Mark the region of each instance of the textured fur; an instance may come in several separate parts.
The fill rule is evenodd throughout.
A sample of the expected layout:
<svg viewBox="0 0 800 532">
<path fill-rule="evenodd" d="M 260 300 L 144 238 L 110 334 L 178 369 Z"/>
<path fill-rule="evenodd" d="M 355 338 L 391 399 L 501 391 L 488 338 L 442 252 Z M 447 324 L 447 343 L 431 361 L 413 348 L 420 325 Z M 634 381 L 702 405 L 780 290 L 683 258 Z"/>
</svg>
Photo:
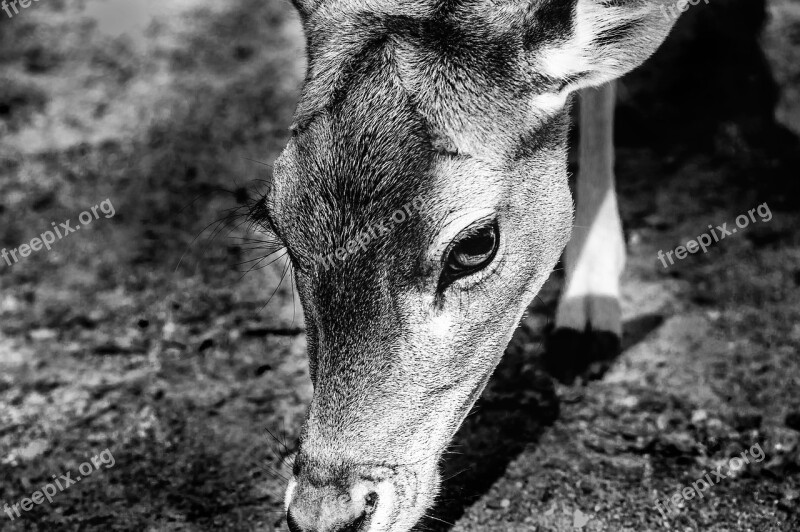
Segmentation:
<svg viewBox="0 0 800 532">
<path fill-rule="evenodd" d="M 267 205 L 271 223 L 289 251 L 307 320 L 310 367 L 315 393 L 303 431 L 288 502 L 291 526 L 299 530 L 340 530 L 361 511 L 364 491 L 380 494 L 364 531 L 400 532 L 409 530 L 432 503 L 438 488 L 437 461 L 493 371 L 525 309 L 545 281 L 570 236 L 572 203 L 566 181 L 567 97 L 574 89 L 612 79 L 639 64 L 668 33 L 654 5 L 637 1 L 588 1 L 414 0 L 399 2 L 372 0 L 297 1 L 307 38 L 308 74 L 292 127 L 293 137 L 277 162 Z M 498 219 L 501 248 L 488 268 L 437 292 L 444 250 L 461 230 L 486 217 Z M 327 255 L 419 195 L 429 206 L 369 243 L 366 250 L 327 270 L 316 257 Z"/>
</svg>

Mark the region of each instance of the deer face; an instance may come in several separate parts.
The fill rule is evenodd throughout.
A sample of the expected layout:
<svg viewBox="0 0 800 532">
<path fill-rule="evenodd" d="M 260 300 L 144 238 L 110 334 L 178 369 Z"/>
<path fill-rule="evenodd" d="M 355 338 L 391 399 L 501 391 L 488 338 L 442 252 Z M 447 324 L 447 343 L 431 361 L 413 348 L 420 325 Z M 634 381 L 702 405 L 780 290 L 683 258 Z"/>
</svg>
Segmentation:
<svg viewBox="0 0 800 532">
<path fill-rule="evenodd" d="M 265 199 L 266 221 L 287 247 L 306 318 L 313 396 L 287 496 L 287 520 L 291 530 L 397 532 L 409 530 L 434 500 L 439 482 L 436 463 L 485 385 L 525 309 L 548 276 L 569 237 L 573 206 L 566 180 L 567 95 L 577 86 L 603 82 L 631 67 L 646 55 L 640 48 L 616 58 L 606 58 L 647 21 L 650 12 L 639 2 L 636 9 L 581 2 L 487 2 L 373 5 L 367 13 L 344 1 L 300 5 L 308 42 L 309 70 L 289 144 L 276 162 L 273 183 Z"/>
</svg>

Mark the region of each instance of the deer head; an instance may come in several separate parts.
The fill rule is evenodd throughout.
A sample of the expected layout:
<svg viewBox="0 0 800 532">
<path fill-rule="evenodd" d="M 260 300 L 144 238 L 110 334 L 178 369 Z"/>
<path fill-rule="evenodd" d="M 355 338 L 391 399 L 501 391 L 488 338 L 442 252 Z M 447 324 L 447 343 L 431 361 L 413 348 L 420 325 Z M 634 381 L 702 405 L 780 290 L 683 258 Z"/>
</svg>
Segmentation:
<svg viewBox="0 0 800 532">
<path fill-rule="evenodd" d="M 287 146 L 274 165 L 274 177 L 263 203 L 262 222 L 285 243 L 306 317 L 310 370 L 314 391 L 286 499 L 290 531 L 345 531 L 398 532 L 409 530 L 433 502 L 440 482 L 436 467 L 442 453 L 484 387 L 527 306 L 548 277 L 570 235 L 573 206 L 567 183 L 566 158 L 569 95 L 579 88 L 608 82 L 636 66 L 654 51 L 669 31 L 670 23 L 653 4 L 642 1 L 610 0 L 297 0 L 307 40 L 308 72 Z"/>
</svg>

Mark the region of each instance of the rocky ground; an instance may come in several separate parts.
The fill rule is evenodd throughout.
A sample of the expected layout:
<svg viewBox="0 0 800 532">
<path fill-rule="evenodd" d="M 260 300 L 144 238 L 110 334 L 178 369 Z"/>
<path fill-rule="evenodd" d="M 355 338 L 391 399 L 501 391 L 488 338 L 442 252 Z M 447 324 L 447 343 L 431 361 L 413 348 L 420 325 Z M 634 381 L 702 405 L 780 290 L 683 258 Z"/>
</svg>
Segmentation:
<svg viewBox="0 0 800 532">
<path fill-rule="evenodd" d="M 286 530 L 280 510 L 287 465 L 310 393 L 301 318 L 283 258 L 267 266 L 257 235 L 241 224 L 245 203 L 283 144 L 303 72 L 302 41 L 296 17 L 285 1 L 102 0 L 36 2 L 12 19 L 0 18 L 0 247 L 15 248 L 68 219 L 74 228 L 82 211 L 105 207 L 87 225 L 11 266 L 0 262 L 0 504 L 13 504 L 61 475 L 81 476 L 80 466 L 107 449 L 113 458 L 14 521 L 0 513 L 1 530 Z M 630 255 L 624 283 L 625 350 L 600 379 L 559 386 L 539 369 L 539 356 L 562 279 L 555 272 L 447 457 L 442 501 L 420 529 L 470 531 L 800 531 L 800 184 L 800 57 L 800 9 L 794 1 L 717 0 L 691 8 L 658 56 L 622 82 L 618 118 L 618 180 Z M 722 223 L 765 203 L 770 212 L 708 249 L 664 269 L 656 256 Z M 728 475 L 667 519 L 653 506 L 721 465 Z M 729 459 L 746 452 L 752 460 L 733 473 Z"/>
</svg>

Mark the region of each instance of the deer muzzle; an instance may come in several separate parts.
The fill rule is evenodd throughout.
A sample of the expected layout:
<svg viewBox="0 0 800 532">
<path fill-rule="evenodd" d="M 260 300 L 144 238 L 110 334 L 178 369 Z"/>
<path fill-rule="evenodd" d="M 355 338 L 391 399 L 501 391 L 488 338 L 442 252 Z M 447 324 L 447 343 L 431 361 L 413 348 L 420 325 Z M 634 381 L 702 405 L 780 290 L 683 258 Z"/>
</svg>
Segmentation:
<svg viewBox="0 0 800 532">
<path fill-rule="evenodd" d="M 360 465 L 326 465 L 311 459 L 301 451 L 296 460 L 293 477 L 287 489 L 286 500 L 287 524 L 291 532 L 398 532 L 408 530 L 413 524 L 411 517 L 423 494 L 417 483 L 418 473 L 408 468 Z"/>
</svg>

